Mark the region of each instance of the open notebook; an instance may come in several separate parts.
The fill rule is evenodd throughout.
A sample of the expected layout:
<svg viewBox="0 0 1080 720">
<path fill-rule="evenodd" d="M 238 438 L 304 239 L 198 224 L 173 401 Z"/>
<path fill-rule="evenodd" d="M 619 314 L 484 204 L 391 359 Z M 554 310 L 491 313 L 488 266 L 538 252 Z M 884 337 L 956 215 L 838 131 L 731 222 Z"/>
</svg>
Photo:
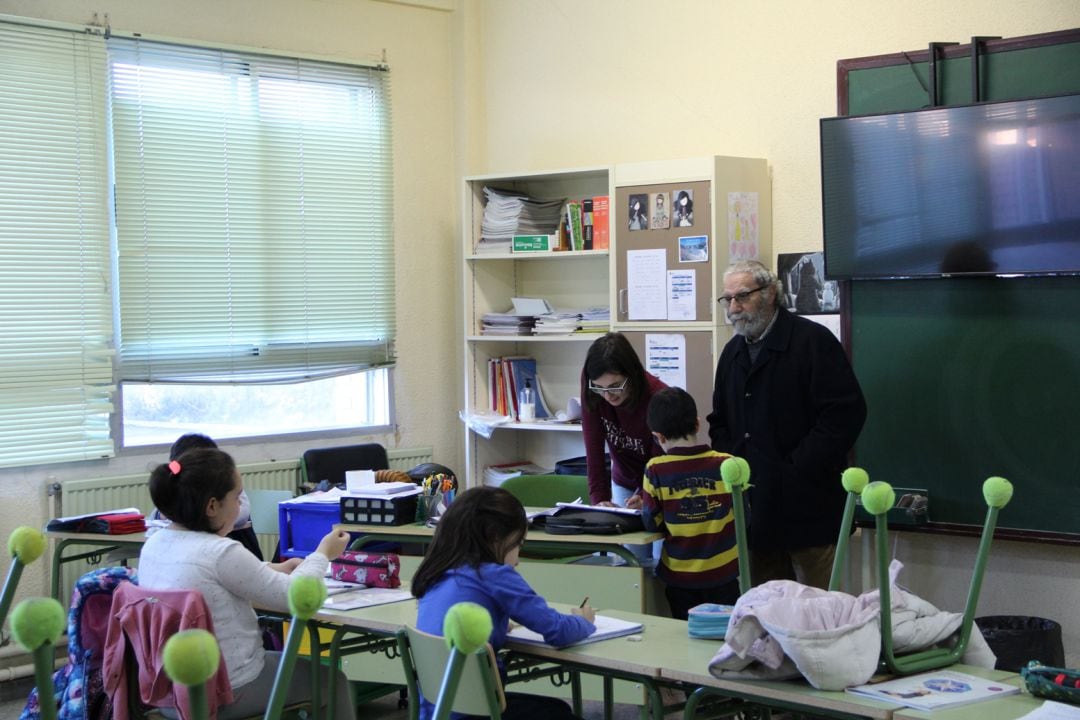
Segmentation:
<svg viewBox="0 0 1080 720">
<path fill-rule="evenodd" d="M 571 646 L 586 644 L 602 640 L 640 633 L 644 627 L 641 623 L 631 622 L 597 614 L 595 621 L 596 631 L 587 637 L 577 642 L 571 644 Z M 521 626 L 516 626 L 508 634 L 507 639 L 513 641 L 535 645 L 554 647 L 544 642 L 540 634 Z"/>
</svg>

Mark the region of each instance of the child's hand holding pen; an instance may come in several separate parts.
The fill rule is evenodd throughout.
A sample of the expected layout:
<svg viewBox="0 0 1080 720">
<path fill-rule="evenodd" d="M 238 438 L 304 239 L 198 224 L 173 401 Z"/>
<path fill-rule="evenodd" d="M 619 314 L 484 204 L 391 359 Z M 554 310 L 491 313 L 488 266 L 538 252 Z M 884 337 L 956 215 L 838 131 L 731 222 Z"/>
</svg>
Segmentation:
<svg viewBox="0 0 1080 720">
<path fill-rule="evenodd" d="M 582 616 L 591 623 L 595 623 L 595 611 L 589 604 L 589 597 L 586 596 L 579 607 L 571 609 L 571 614 Z"/>
<path fill-rule="evenodd" d="M 625 506 L 628 509 L 639 509 L 643 506 L 642 491 L 640 487 L 626 501 Z"/>
</svg>

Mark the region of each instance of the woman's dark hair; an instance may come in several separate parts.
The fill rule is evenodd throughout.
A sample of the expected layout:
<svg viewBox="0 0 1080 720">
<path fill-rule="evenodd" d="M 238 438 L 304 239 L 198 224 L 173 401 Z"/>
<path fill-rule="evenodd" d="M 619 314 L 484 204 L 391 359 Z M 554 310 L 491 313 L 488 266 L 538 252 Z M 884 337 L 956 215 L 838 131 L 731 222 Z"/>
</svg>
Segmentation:
<svg viewBox="0 0 1080 720">
<path fill-rule="evenodd" d="M 186 451 L 176 459 L 158 466 L 152 471 L 149 482 L 149 490 L 154 504 L 164 516 L 190 530 L 216 533 L 219 528 L 212 527 L 206 513 L 207 505 L 212 498 L 221 500 L 236 487 L 236 466 L 232 457 L 227 453 L 218 449 L 198 448 Z"/>
<path fill-rule="evenodd" d="M 622 404 L 627 407 L 635 405 L 643 395 L 647 384 L 645 370 L 636 352 L 623 334 L 616 332 L 609 332 L 594 341 L 588 350 L 583 369 L 582 392 L 589 409 L 596 410 L 602 398 L 588 389 L 589 384 L 606 373 L 620 374 L 627 378 L 627 385 L 624 394 L 626 401 Z"/>
<path fill-rule="evenodd" d="M 489 486 L 481 486 L 467 490 L 456 496 L 439 521 L 426 556 L 419 566 L 410 584 L 413 596 L 420 598 L 436 584 L 447 571 L 462 566 L 478 567 L 482 563 L 501 564 L 509 551 L 522 543 L 527 532 L 527 521 L 525 511 L 519 500 L 505 489 Z"/>
<path fill-rule="evenodd" d="M 685 207 L 687 213 L 693 210 L 693 200 L 688 191 L 684 190 L 679 190 L 674 205 L 679 206 L 684 198 L 687 202 Z"/>
<path fill-rule="evenodd" d="M 692 437 L 697 432 L 697 411 L 696 404 L 692 396 L 682 388 L 674 387 L 667 387 L 655 393 L 650 401 L 647 413 L 647 423 L 650 431 L 659 433 L 669 440 Z"/>
<path fill-rule="evenodd" d="M 183 453 L 193 449 L 199 448 L 218 449 L 217 443 L 207 435 L 198 433 L 188 433 L 179 437 L 173 444 L 170 449 L 169 456 L 169 460 L 175 460 L 180 457 Z"/>
</svg>

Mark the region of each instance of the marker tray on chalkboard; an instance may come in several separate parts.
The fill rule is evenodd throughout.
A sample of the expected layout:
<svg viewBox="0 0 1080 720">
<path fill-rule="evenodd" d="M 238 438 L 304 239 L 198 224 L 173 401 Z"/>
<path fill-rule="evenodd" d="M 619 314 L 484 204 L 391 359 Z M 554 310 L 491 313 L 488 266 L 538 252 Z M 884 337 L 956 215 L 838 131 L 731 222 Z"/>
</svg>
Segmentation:
<svg viewBox="0 0 1080 720">
<path fill-rule="evenodd" d="M 929 492 L 925 489 L 901 488 L 893 488 L 896 495 L 896 501 L 893 507 L 889 509 L 886 516 L 888 524 L 892 526 L 915 526 L 925 524 L 928 520 Z M 855 513 L 855 521 L 874 522 L 874 517 L 862 506 L 861 501 L 857 501 Z"/>
</svg>

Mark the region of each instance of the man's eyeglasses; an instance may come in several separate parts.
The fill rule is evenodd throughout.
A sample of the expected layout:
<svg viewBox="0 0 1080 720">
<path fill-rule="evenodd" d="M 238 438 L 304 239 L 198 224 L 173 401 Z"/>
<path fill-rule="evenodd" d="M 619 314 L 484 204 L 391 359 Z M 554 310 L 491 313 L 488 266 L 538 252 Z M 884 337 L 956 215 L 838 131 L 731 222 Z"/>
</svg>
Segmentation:
<svg viewBox="0 0 1080 720">
<path fill-rule="evenodd" d="M 751 295 L 764 289 L 765 286 L 760 286 L 753 289 L 736 293 L 730 296 L 725 295 L 718 298 L 718 302 L 726 306 L 730 305 L 734 301 L 739 303 L 740 305 L 745 304 Z"/>
<path fill-rule="evenodd" d="M 628 382 L 628 377 L 620 384 L 621 385 L 605 387 L 595 385 L 590 382 L 589 390 L 597 394 L 603 395 L 605 394 L 614 395 L 621 394 L 626 389 Z"/>
</svg>

